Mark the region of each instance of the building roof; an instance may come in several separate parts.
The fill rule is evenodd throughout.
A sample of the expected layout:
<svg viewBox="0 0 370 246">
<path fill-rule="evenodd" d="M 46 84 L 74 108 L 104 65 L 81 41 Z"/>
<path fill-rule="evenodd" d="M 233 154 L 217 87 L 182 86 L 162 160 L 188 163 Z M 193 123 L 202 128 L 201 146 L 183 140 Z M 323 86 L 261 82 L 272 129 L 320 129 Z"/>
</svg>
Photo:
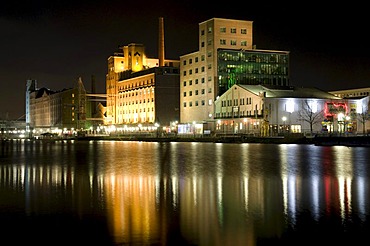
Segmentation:
<svg viewBox="0 0 370 246">
<path fill-rule="evenodd" d="M 36 89 L 36 94 L 35 98 L 39 98 L 43 97 L 44 94 L 49 95 L 53 94 L 56 92 L 49 90 L 51 89 L 45 88 L 47 87 L 43 87 L 41 88 L 37 90 Z"/>
<path fill-rule="evenodd" d="M 261 93 L 265 93 L 265 97 L 270 98 L 306 98 L 329 99 L 342 99 L 332 94 L 319 89 L 315 87 L 305 87 L 283 86 L 279 86 L 259 85 L 237 85 L 257 95 L 261 95 Z"/>
</svg>

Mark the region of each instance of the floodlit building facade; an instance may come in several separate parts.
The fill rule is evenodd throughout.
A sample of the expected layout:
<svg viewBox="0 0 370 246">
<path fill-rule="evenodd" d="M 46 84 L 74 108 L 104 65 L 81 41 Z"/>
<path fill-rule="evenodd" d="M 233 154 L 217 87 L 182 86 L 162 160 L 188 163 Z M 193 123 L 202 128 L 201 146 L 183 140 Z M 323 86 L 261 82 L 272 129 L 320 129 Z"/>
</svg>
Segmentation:
<svg viewBox="0 0 370 246">
<path fill-rule="evenodd" d="M 368 88 L 362 88 L 348 89 L 332 91 L 329 91 L 329 93 L 333 94 L 336 96 L 343 98 L 356 98 L 368 96 L 370 95 L 370 87 L 366 87 Z"/>
<path fill-rule="evenodd" d="M 361 132 L 360 128 L 364 134 L 370 134 L 370 121 L 369 123 L 370 117 L 370 103 L 368 99 L 370 95 L 370 87 L 367 87 L 363 88 L 355 88 L 332 91 L 328 92 L 343 99 L 358 99 L 362 101 L 361 106 L 361 113 L 357 115 L 357 118 L 359 122 L 362 127 L 360 127 L 358 132 Z"/>
<path fill-rule="evenodd" d="M 215 130 L 215 123 L 214 104 L 215 100 L 235 84 L 255 84 L 289 86 L 289 52 L 283 51 L 257 50 L 253 44 L 253 22 L 250 21 L 214 18 L 199 24 L 199 49 L 198 51 L 180 56 L 180 123 L 181 123 L 179 132 L 194 131 L 201 132 L 206 129 L 211 130 Z"/>
<path fill-rule="evenodd" d="M 139 126 L 143 129 L 147 129 L 159 126 L 170 126 L 172 122 L 178 122 L 180 117 L 179 102 L 179 61 L 175 60 L 165 59 L 164 50 L 163 18 L 159 18 L 159 27 L 158 58 L 148 58 L 145 51 L 145 47 L 141 44 L 132 43 L 126 46 L 120 47 L 118 52 L 108 58 L 108 71 L 106 77 L 107 107 L 106 125 L 113 125 L 126 128 Z"/>
<path fill-rule="evenodd" d="M 318 89 L 309 87 L 305 88 L 289 86 L 281 87 L 266 85 L 233 85 L 231 88 L 218 98 L 215 102 L 216 133 L 227 134 L 250 134 L 256 136 L 275 136 L 287 133 L 299 133 L 303 134 L 324 133 L 363 133 L 366 129 L 361 118 L 364 112 L 363 109 L 369 102 L 369 96 L 360 98 L 344 99 Z"/>
<path fill-rule="evenodd" d="M 104 107 L 101 103 L 97 104 L 89 100 L 88 99 L 88 95 L 80 77 L 73 88 L 68 89 L 64 89 L 60 91 L 53 91 L 47 88 L 37 88 L 37 80 L 28 80 L 26 86 L 26 119 L 27 129 L 30 135 L 38 135 L 46 132 L 60 134 L 71 134 L 76 131 L 85 131 L 97 123 L 102 124 L 104 115 Z"/>
</svg>

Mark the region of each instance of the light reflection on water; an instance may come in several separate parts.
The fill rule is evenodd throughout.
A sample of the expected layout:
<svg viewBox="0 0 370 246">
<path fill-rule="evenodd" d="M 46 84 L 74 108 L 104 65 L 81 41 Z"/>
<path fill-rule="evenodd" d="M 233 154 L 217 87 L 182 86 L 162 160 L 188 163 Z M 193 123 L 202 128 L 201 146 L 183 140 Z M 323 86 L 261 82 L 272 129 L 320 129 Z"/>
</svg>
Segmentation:
<svg viewBox="0 0 370 246">
<path fill-rule="evenodd" d="M 332 235 L 327 240 L 342 242 L 357 239 L 370 239 L 365 231 L 369 229 L 369 166 L 370 148 L 350 148 L 341 146 L 329 147 L 302 145 L 195 143 L 154 143 L 148 142 L 82 141 L 38 142 L 12 141 L 1 145 L 0 165 L 0 193 L 4 199 L 0 200 L 0 216 L 12 224 L 0 228 L 9 231 L 13 229 L 21 235 L 27 231 L 29 235 L 37 229 L 17 227 L 18 222 L 26 224 L 32 223 L 54 236 L 63 235 L 64 240 L 79 240 L 105 244 L 152 244 L 171 245 L 175 242 L 196 245 L 260 245 L 265 244 L 313 242 L 325 235 Z M 45 223 L 57 228 L 51 233 Z"/>
</svg>

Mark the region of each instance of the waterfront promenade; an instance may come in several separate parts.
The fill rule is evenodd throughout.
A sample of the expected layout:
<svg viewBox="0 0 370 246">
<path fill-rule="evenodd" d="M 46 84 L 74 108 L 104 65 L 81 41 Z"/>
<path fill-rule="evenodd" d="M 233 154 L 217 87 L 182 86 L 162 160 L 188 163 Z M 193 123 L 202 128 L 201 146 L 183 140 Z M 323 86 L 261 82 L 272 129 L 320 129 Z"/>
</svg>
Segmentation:
<svg viewBox="0 0 370 246">
<path fill-rule="evenodd" d="M 251 136 L 240 134 L 222 134 L 220 135 L 166 135 L 162 136 L 142 135 L 110 135 L 102 136 L 90 135 L 77 137 L 78 140 L 107 140 L 130 141 L 162 142 L 203 142 L 226 143 L 254 143 L 277 144 L 312 144 L 320 146 L 329 146 L 336 145 L 353 146 L 351 147 L 359 146 L 370 147 L 370 136 L 348 136 L 318 135 L 311 137 L 307 137 L 301 134 L 287 134 L 283 136 L 265 137 Z"/>
<path fill-rule="evenodd" d="M 306 136 L 302 134 L 295 134 L 289 133 L 278 136 L 263 136 L 265 137 L 245 134 L 186 134 L 124 134 L 88 134 L 73 136 L 62 136 L 51 134 L 46 134 L 42 136 L 29 138 L 29 140 L 42 141 L 76 140 L 85 141 L 96 140 L 119 141 L 132 141 L 155 142 L 202 142 L 225 143 L 252 143 L 275 144 L 313 144 L 319 146 L 330 146 L 339 145 L 355 147 L 355 146 L 370 147 L 370 135 L 346 135 L 324 134 L 317 134 L 313 136 Z M 19 138 L 0 138 L 1 142 Z"/>
</svg>

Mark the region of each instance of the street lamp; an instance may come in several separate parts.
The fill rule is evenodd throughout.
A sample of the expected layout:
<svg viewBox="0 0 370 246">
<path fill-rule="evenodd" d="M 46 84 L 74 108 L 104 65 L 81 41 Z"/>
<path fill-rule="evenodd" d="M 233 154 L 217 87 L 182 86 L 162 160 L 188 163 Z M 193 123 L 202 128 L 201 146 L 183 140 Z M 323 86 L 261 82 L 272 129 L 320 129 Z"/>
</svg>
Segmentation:
<svg viewBox="0 0 370 246">
<path fill-rule="evenodd" d="M 247 118 L 244 118 L 244 132 L 246 133 L 247 124 L 248 120 Z"/>
<path fill-rule="evenodd" d="M 347 133 L 348 131 L 348 125 L 351 119 L 350 116 L 347 115 L 345 118 L 345 129 L 344 129 Z"/>
<path fill-rule="evenodd" d="M 287 117 L 285 116 L 282 117 L 283 125 L 283 129 L 284 133 L 286 130 L 285 121 L 286 123 Z"/>
</svg>

